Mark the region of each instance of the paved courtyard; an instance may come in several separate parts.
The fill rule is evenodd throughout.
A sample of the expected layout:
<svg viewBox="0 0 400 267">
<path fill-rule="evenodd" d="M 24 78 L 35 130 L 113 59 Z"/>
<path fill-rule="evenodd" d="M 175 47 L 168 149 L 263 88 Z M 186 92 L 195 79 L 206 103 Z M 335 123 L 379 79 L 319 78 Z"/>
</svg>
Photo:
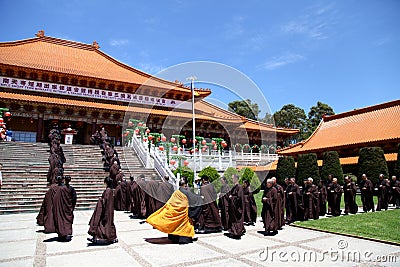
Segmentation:
<svg viewBox="0 0 400 267">
<path fill-rule="evenodd" d="M 36 214 L 0 215 L 0 266 L 97 266 L 208 266 L 298 266 L 400 266 L 400 246 L 396 246 L 337 235 L 286 226 L 275 236 L 263 236 L 262 222 L 257 222 L 256 226 L 248 226 L 246 235 L 240 240 L 232 240 L 220 233 L 207 235 L 198 235 L 198 241 L 192 244 L 185 245 L 171 244 L 164 233 L 159 232 L 146 223 L 141 224 L 139 219 L 129 219 L 129 214 L 122 212 L 115 212 L 115 219 L 119 243 L 108 245 L 92 245 L 86 240 L 89 220 L 93 211 L 75 211 L 75 222 L 73 226 L 74 235 L 72 241 L 64 243 L 56 241 L 56 234 L 45 234 L 41 232 L 43 228 L 36 225 L 35 220 Z"/>
</svg>

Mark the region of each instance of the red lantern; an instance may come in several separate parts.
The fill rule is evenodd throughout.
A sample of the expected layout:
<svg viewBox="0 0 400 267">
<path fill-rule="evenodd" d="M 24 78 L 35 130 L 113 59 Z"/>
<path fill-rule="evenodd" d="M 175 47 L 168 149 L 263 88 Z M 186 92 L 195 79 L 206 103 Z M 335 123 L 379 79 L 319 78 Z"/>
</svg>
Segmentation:
<svg viewBox="0 0 400 267">
<path fill-rule="evenodd" d="M 173 165 L 177 162 L 173 159 L 171 159 L 170 162 L 171 165 Z"/>
<path fill-rule="evenodd" d="M 182 163 L 186 166 L 190 163 L 188 162 L 190 161 L 186 160 Z"/>
<path fill-rule="evenodd" d="M 150 129 L 147 128 L 146 131 L 146 133 L 150 133 Z"/>
<path fill-rule="evenodd" d="M 175 143 L 176 139 L 174 137 L 170 137 L 172 138 L 170 139 L 172 143 Z"/>
<path fill-rule="evenodd" d="M 203 147 L 202 150 L 202 152 L 205 152 L 207 148 L 208 147 Z"/>
<path fill-rule="evenodd" d="M 224 147 L 228 146 L 226 145 L 228 144 L 224 141 L 220 143 L 222 144 L 221 145 Z"/>
<path fill-rule="evenodd" d="M 163 135 L 161 138 L 161 141 L 164 142 L 165 142 L 167 138 Z"/>
<path fill-rule="evenodd" d="M 197 143 L 197 140 L 195 139 L 191 141 L 193 142 L 191 143 Z"/>
<path fill-rule="evenodd" d="M 130 135 L 128 134 L 131 132 L 127 131 L 125 133 L 126 135 Z"/>
<path fill-rule="evenodd" d="M 164 150 L 164 147 L 163 146 L 159 146 L 159 150 L 162 151 Z"/>
<path fill-rule="evenodd" d="M 182 143 L 185 144 L 186 144 L 187 140 L 186 139 L 182 139 Z"/>
<path fill-rule="evenodd" d="M 172 149 L 175 151 L 179 150 L 178 149 L 178 148 L 175 144 Z"/>
<path fill-rule="evenodd" d="M 139 133 L 139 129 L 136 129 L 135 132 L 136 135 L 140 134 Z"/>
<path fill-rule="evenodd" d="M 148 140 L 145 138 L 143 138 L 143 141 L 146 142 Z"/>
<path fill-rule="evenodd" d="M 213 148 L 215 151 L 217 149 L 217 145 L 214 145 Z"/>
<path fill-rule="evenodd" d="M 7 111 L 8 112 L 6 112 L 3 114 L 7 117 L 11 116 L 11 113 Z"/>
<path fill-rule="evenodd" d="M 206 140 L 203 139 L 202 141 L 202 145 L 206 145 Z"/>
<path fill-rule="evenodd" d="M 153 140 L 154 137 L 151 135 L 149 135 L 148 138 L 150 141 Z"/>
<path fill-rule="evenodd" d="M 213 144 L 211 145 L 216 145 L 216 141 L 214 140 L 213 139 L 211 143 Z"/>
<path fill-rule="evenodd" d="M 0 123 L 3 123 L 4 121 L 4 120 L 1 116 L 0 118 Z"/>
<path fill-rule="evenodd" d="M 139 126 L 143 126 L 143 123 L 139 122 L 138 125 Z"/>
<path fill-rule="evenodd" d="M 128 125 L 131 126 L 133 125 L 133 122 L 132 121 L 128 121 Z"/>
</svg>

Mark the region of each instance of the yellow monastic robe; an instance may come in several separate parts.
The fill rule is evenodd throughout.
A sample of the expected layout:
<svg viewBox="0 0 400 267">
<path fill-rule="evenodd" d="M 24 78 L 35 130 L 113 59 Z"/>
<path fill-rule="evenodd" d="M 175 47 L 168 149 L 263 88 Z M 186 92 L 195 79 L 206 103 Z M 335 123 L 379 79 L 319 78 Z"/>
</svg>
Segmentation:
<svg viewBox="0 0 400 267">
<path fill-rule="evenodd" d="M 154 227 L 160 231 L 165 233 L 179 236 L 194 237 L 194 228 L 192 219 L 189 218 L 188 213 L 189 203 L 188 199 L 185 194 L 180 191 L 181 190 L 176 190 L 171 197 L 164 206 L 149 216 L 146 221 Z"/>
</svg>

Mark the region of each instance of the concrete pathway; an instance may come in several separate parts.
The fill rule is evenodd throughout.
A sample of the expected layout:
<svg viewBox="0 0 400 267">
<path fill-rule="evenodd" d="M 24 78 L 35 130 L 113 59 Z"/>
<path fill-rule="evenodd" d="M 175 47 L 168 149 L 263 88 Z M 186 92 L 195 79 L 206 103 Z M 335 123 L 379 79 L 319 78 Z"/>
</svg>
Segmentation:
<svg viewBox="0 0 400 267">
<path fill-rule="evenodd" d="M 146 223 L 140 224 L 140 220 L 129 218 L 129 214 L 122 212 L 115 212 L 115 219 L 119 243 L 106 246 L 93 246 L 86 240 L 89 221 L 92 211 L 75 211 L 75 221 L 73 226 L 74 236 L 71 242 L 61 243 L 55 240 L 56 234 L 45 234 L 39 231 L 44 228 L 36 225 L 35 220 L 36 214 L 0 215 L 0 266 L 94 266 L 98 267 L 105 266 L 200 266 L 208 267 L 213 266 L 351 266 L 400 266 L 400 246 L 389 245 L 381 243 L 287 226 L 275 236 L 266 236 L 262 234 L 263 227 L 261 222 L 257 222 L 256 226 L 248 226 L 246 235 L 240 240 L 232 240 L 221 233 L 206 235 L 198 235 L 198 241 L 192 244 L 184 245 L 171 244 L 164 233 L 159 232 Z"/>
</svg>

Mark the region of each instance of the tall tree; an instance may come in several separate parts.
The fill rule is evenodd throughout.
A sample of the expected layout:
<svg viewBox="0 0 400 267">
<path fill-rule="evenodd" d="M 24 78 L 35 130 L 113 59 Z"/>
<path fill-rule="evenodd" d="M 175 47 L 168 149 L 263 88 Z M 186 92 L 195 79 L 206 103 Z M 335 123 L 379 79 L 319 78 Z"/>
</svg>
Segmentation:
<svg viewBox="0 0 400 267">
<path fill-rule="evenodd" d="M 306 115 L 304 110 L 298 107 L 293 104 L 288 104 L 283 106 L 280 110 L 274 113 L 273 118 L 274 116 L 275 126 L 282 127 L 299 129 L 300 131 L 299 133 L 289 138 L 285 142 L 285 146 L 292 143 L 296 143 L 303 140 L 307 127 L 307 121 Z"/>
<path fill-rule="evenodd" d="M 318 126 L 321 120 L 324 115 L 333 115 L 335 114 L 332 107 L 331 107 L 327 104 L 318 101 L 316 106 L 312 106 L 308 114 L 308 118 L 307 133 L 305 137 L 308 138 L 314 131 Z"/>
<path fill-rule="evenodd" d="M 387 163 L 385 158 L 383 149 L 380 147 L 365 147 L 360 149 L 359 154 L 358 164 L 359 170 L 358 174 L 359 180 L 362 174 L 366 174 L 369 179 L 375 184 L 378 180 L 380 174 L 384 174 L 387 179 L 389 174 Z"/>
<path fill-rule="evenodd" d="M 258 119 L 258 115 L 260 112 L 259 108 L 257 103 L 252 103 L 250 99 L 245 99 L 247 100 L 238 100 L 228 103 L 228 110 L 245 117 L 253 120 L 257 120 Z"/>
<path fill-rule="evenodd" d="M 400 142 L 398 145 L 398 149 L 397 160 L 395 164 L 394 171 L 394 175 L 396 175 L 398 180 L 399 178 L 400 180 Z"/>
<path fill-rule="evenodd" d="M 261 119 L 261 121 L 268 124 L 272 124 L 275 125 L 274 119 L 273 115 L 267 112 L 264 117 L 264 118 Z"/>
<path fill-rule="evenodd" d="M 337 151 L 325 151 L 323 154 L 323 164 L 321 168 L 321 178 L 325 183 L 328 179 L 328 175 L 330 174 L 334 177 L 338 179 L 338 184 L 343 184 L 343 171 L 341 166 L 340 161 L 339 155 Z"/>
<path fill-rule="evenodd" d="M 277 179 L 279 184 L 283 185 L 284 183 L 284 179 L 286 178 L 290 178 L 288 179 L 295 177 L 296 173 L 295 161 L 293 157 L 291 156 L 281 156 L 283 157 L 279 157 L 277 165 L 276 173 Z"/>
<path fill-rule="evenodd" d="M 313 178 L 314 182 L 314 184 L 318 184 L 320 177 L 317 159 L 317 155 L 314 153 L 310 153 L 306 154 L 302 154 L 298 155 L 298 162 L 296 172 L 296 179 L 297 183 L 302 185 L 303 184 L 303 180 L 309 178 L 309 177 Z"/>
</svg>

